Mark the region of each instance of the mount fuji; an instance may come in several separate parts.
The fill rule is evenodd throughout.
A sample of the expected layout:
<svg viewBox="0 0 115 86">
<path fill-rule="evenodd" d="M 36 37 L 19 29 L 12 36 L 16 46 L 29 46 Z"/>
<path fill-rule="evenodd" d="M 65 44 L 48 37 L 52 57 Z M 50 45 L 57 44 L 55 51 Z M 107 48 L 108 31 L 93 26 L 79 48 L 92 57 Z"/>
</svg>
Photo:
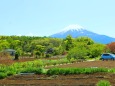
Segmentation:
<svg viewBox="0 0 115 86">
<path fill-rule="evenodd" d="M 110 37 L 105 35 L 101 35 L 87 30 L 82 27 L 83 26 L 77 25 L 70 25 L 68 26 L 61 31 L 57 33 L 50 36 L 50 37 L 57 38 L 65 38 L 69 35 L 70 35 L 74 38 L 80 37 L 83 36 L 88 37 L 95 41 L 97 43 L 107 44 L 113 42 L 115 42 L 115 38 Z"/>
</svg>

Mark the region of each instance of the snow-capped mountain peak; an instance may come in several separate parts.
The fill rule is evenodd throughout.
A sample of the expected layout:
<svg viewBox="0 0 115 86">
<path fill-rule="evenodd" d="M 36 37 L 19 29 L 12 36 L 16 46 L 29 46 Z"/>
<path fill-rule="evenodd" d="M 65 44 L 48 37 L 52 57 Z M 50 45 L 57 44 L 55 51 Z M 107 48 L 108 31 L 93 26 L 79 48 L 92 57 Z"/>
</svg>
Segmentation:
<svg viewBox="0 0 115 86">
<path fill-rule="evenodd" d="M 65 38 L 69 35 L 70 35 L 74 38 L 80 37 L 82 36 L 85 37 L 83 36 L 88 37 L 94 40 L 95 42 L 100 43 L 107 44 L 115 41 L 115 38 L 110 37 L 105 35 L 101 35 L 87 30 L 82 27 L 83 26 L 78 25 L 74 24 L 76 25 L 70 25 L 64 28 L 62 31 L 52 35 L 49 37 L 58 38 Z"/>
<path fill-rule="evenodd" d="M 85 29 L 81 26 L 77 24 L 74 24 L 70 25 L 66 27 L 62 30 L 62 32 L 73 31 L 77 30 L 78 31 L 84 30 Z"/>
</svg>

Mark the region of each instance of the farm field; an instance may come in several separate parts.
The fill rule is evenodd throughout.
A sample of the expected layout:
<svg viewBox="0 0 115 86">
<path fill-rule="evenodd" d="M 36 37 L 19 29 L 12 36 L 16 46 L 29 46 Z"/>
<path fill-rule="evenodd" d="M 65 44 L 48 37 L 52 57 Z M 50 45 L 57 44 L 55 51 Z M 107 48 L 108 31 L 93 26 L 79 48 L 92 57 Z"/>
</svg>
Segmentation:
<svg viewBox="0 0 115 86">
<path fill-rule="evenodd" d="M 0 82 L 0 86 L 96 86 L 96 83 L 101 80 L 107 80 L 112 84 L 110 85 L 115 86 L 115 74 L 113 73 L 96 73 L 92 74 L 80 74 L 64 75 L 46 75 L 40 74 L 42 75 L 35 74 L 19 75 L 10 76 L 4 79 L 1 79 Z M 52 67 L 67 68 L 76 68 L 81 67 L 79 68 L 84 67 L 82 68 L 91 67 L 96 67 L 111 68 L 115 68 L 115 62 L 113 61 L 88 61 L 84 62 L 79 62 L 70 64 L 66 64 L 53 66 L 44 67 L 47 69 L 54 68 Z M 28 60 L 26 60 L 22 60 L 19 62 L 23 61 L 21 62 L 26 61 Z"/>
</svg>

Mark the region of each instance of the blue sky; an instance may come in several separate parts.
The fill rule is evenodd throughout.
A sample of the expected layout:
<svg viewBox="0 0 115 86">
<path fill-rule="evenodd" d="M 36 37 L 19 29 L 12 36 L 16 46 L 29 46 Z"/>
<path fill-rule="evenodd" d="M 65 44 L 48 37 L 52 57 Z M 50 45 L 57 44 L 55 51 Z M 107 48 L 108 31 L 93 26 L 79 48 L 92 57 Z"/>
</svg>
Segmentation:
<svg viewBox="0 0 115 86">
<path fill-rule="evenodd" d="M 60 31 L 66 27 L 70 25 L 72 25 L 77 24 L 82 26 L 86 29 L 92 31 L 96 33 L 107 35 L 113 37 L 115 37 L 115 0 L 0 0 L 0 35 L 29 35 L 44 36 L 48 36 L 52 34 Z"/>
</svg>

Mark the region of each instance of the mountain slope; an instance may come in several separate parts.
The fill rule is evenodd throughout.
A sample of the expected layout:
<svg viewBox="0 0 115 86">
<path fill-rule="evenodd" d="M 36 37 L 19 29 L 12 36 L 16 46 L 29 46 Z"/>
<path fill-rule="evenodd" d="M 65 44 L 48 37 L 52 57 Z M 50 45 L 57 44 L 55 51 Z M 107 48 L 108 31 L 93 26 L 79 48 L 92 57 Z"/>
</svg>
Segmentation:
<svg viewBox="0 0 115 86">
<path fill-rule="evenodd" d="M 61 32 L 51 35 L 50 37 L 59 38 L 64 38 L 69 35 L 70 35 L 74 38 L 82 36 L 86 36 L 92 39 L 96 42 L 98 43 L 107 44 L 115 41 L 115 38 L 110 37 L 105 35 L 101 35 L 87 30 L 79 26 L 79 27 L 76 26 L 73 28 L 68 27 L 61 31 Z"/>
</svg>

